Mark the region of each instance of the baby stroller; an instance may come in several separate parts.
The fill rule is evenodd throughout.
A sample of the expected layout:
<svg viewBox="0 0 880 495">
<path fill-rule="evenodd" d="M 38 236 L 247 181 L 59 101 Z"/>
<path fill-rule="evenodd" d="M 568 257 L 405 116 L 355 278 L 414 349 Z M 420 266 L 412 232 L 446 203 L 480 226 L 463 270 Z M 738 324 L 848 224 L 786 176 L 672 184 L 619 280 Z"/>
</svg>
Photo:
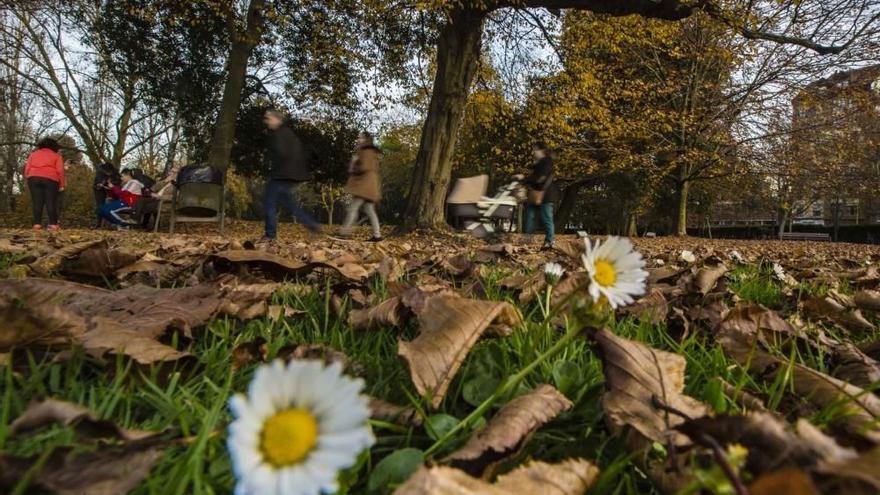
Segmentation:
<svg viewBox="0 0 880 495">
<path fill-rule="evenodd" d="M 488 185 L 488 175 L 482 175 L 473 177 L 457 179 L 446 202 L 449 206 L 451 215 L 457 228 L 469 231 L 477 238 L 485 238 L 493 235 L 501 230 L 511 231 L 514 226 L 514 215 L 518 202 L 516 193 L 520 183 L 515 181 L 500 187 L 495 196 L 491 197 L 485 196 Z"/>
</svg>

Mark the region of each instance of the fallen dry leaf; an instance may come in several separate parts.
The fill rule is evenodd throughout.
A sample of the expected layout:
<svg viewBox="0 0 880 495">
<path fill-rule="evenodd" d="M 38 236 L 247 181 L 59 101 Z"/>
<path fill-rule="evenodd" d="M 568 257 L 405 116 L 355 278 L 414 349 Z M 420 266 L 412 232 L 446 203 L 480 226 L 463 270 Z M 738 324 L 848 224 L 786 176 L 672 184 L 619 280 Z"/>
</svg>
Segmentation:
<svg viewBox="0 0 880 495">
<path fill-rule="evenodd" d="M 543 384 L 526 394 L 518 397 L 505 404 L 486 426 L 473 434 L 465 445 L 442 460 L 475 476 L 486 477 L 486 471 L 496 463 L 512 455 L 525 441 L 538 428 L 572 406 L 571 402 L 551 385 Z"/>
<path fill-rule="evenodd" d="M 193 327 L 200 326 L 221 313 L 243 316 L 254 307 L 265 303 L 277 286 L 270 284 L 241 285 L 220 283 L 177 289 L 161 289 L 139 286 L 113 291 L 65 281 L 40 279 L 0 280 L 0 351 L 13 347 L 81 345 L 96 356 L 101 356 L 110 351 L 119 351 L 144 364 L 159 361 L 175 360 L 188 355 L 154 340 L 172 328 L 189 335 Z"/>
<path fill-rule="evenodd" d="M 704 404 L 682 393 L 684 388 L 685 358 L 679 355 L 651 348 L 644 344 L 619 337 L 604 328 L 595 334 L 602 359 L 607 389 L 601 400 L 611 432 L 620 435 L 628 426 L 638 432 L 640 436 L 627 435 L 627 444 L 635 451 L 653 442 L 665 443 L 671 440 L 677 445 L 686 445 L 690 443 L 687 437 L 673 429 L 685 420 L 653 405 L 654 398 L 692 418 L 704 417 L 710 409 Z"/>
<path fill-rule="evenodd" d="M 349 321 L 354 329 L 362 330 L 373 329 L 385 326 L 398 327 L 405 321 L 408 310 L 404 305 L 399 296 L 394 296 L 384 301 L 376 306 L 349 311 Z"/>
<path fill-rule="evenodd" d="M 817 469 L 821 473 L 832 476 L 834 480 L 823 487 L 834 493 L 847 494 L 876 493 L 880 492 L 880 451 L 880 447 L 874 447 L 855 458 L 840 462 L 829 462 L 820 464 Z"/>
<path fill-rule="evenodd" d="M 854 304 L 859 308 L 876 312 L 880 312 L 880 291 L 874 290 L 864 290 L 854 293 L 853 300 Z"/>
<path fill-rule="evenodd" d="M 859 310 L 848 307 L 842 303 L 840 297 L 835 297 L 835 294 L 829 293 L 828 295 L 811 298 L 804 303 L 804 309 L 808 312 L 815 315 L 825 317 L 836 323 L 842 327 L 850 331 L 859 333 L 868 332 L 875 330 L 875 326 L 866 319 Z"/>
<path fill-rule="evenodd" d="M 131 430 L 122 428 L 110 421 L 100 419 L 94 411 L 71 402 L 48 398 L 44 400 L 31 402 L 22 414 L 13 421 L 9 428 L 9 435 L 16 435 L 56 423 L 68 426 L 74 426 L 77 431 L 91 437 L 111 437 L 129 441 L 139 440 L 156 435 L 157 432 L 141 430 Z"/>
<path fill-rule="evenodd" d="M 421 417 L 415 409 L 411 407 L 394 404 L 378 398 L 371 397 L 369 404 L 372 419 L 387 421 L 406 426 L 421 426 L 423 422 Z"/>
<path fill-rule="evenodd" d="M 758 478 L 748 486 L 748 491 L 750 495 L 819 495 L 819 492 L 809 476 L 802 470 L 795 467 L 791 467 L 765 474 Z"/>
<path fill-rule="evenodd" d="M 331 269 L 344 277 L 354 281 L 360 281 L 368 276 L 367 270 L 359 264 L 342 260 L 337 264 L 332 261 L 314 261 L 306 263 L 263 251 L 249 250 L 231 250 L 210 255 L 208 260 L 216 271 L 220 273 L 255 274 L 274 280 L 281 280 L 288 276 L 298 277 L 303 276 L 319 268 Z"/>
<path fill-rule="evenodd" d="M 666 321 L 669 310 L 668 303 L 662 292 L 656 288 L 652 288 L 648 294 L 635 301 L 633 304 L 620 308 L 618 313 L 635 316 L 641 320 L 653 324 L 657 324 Z"/>
<path fill-rule="evenodd" d="M 494 484 L 475 478 L 460 470 L 454 468 L 441 466 L 429 467 L 421 466 L 404 484 L 397 488 L 393 495 L 520 495 L 531 494 L 554 495 L 583 495 L 595 482 L 600 471 L 591 463 L 583 459 L 568 459 L 556 464 L 551 464 L 539 461 L 533 461 L 519 467 L 507 474 L 500 476 Z"/>
<path fill-rule="evenodd" d="M 676 429 L 686 434 L 694 443 L 709 448 L 712 440 L 721 445 L 740 444 L 748 449 L 746 469 L 752 474 L 757 475 L 790 466 L 798 466 L 802 468 L 811 468 L 821 457 L 814 451 L 793 432 L 788 430 L 787 425 L 784 421 L 769 413 L 755 412 L 742 415 L 722 415 L 714 417 L 695 418 L 678 425 Z"/>
<path fill-rule="evenodd" d="M 698 270 L 695 276 L 694 281 L 695 286 L 701 294 L 706 295 L 715 287 L 721 277 L 728 271 L 728 266 L 719 260 L 714 264 L 708 264 Z"/>
<path fill-rule="evenodd" d="M 409 369 L 412 380 L 420 396 L 431 393 L 431 405 L 435 408 L 439 406 L 446 394 L 448 387 L 471 348 L 489 327 L 511 328 L 521 325 L 521 316 L 510 303 L 467 299 L 446 294 L 440 294 L 426 299 L 418 311 L 419 335 L 411 342 L 399 340 L 398 345 L 398 355 L 402 357 Z"/>
<path fill-rule="evenodd" d="M 68 245 L 36 260 L 30 264 L 31 269 L 38 275 L 46 277 L 57 271 L 62 262 L 67 258 L 75 256 L 84 251 L 94 246 L 102 245 L 106 247 L 107 243 L 104 239 L 99 238 Z"/>
<path fill-rule="evenodd" d="M 867 355 L 852 343 L 846 342 L 835 344 L 832 348 L 834 367 L 831 374 L 836 377 L 859 387 L 866 388 L 870 388 L 876 385 L 880 380 L 880 363 Z M 876 394 L 877 389 L 873 389 Z"/>
<path fill-rule="evenodd" d="M 842 414 L 834 418 L 854 434 L 863 435 L 873 441 L 880 441 L 880 429 L 876 420 L 880 417 L 880 398 L 860 388 L 807 367 L 772 355 L 758 346 L 754 334 L 747 331 L 738 325 L 723 325 L 719 329 L 718 340 L 724 351 L 740 364 L 748 367 L 751 372 L 766 380 L 772 381 L 778 373 L 790 373 L 792 386 L 796 393 L 820 407 L 833 406 L 840 408 Z"/>
<path fill-rule="evenodd" d="M 62 495 L 116 495 L 126 493 L 135 488 L 149 473 L 152 467 L 163 455 L 163 442 L 159 439 L 150 438 L 119 445 L 105 445 L 92 452 L 76 452 L 72 447 L 56 447 L 51 453 L 43 466 L 31 480 L 30 488 L 40 488 Z M 12 489 L 35 464 L 37 457 L 27 458 L 18 458 L 0 454 L 0 488 Z"/>
</svg>

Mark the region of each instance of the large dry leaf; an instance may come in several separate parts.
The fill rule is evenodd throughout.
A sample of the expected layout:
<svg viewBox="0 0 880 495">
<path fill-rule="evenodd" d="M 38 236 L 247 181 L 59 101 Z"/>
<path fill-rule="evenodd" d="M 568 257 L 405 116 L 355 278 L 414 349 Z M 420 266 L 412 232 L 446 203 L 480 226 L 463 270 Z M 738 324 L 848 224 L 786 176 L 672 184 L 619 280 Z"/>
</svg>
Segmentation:
<svg viewBox="0 0 880 495">
<path fill-rule="evenodd" d="M 818 459 L 827 463 L 841 463 L 858 457 L 857 453 L 854 449 L 839 445 L 834 438 L 826 434 L 807 420 L 803 418 L 799 418 L 795 424 L 794 430 L 798 437 L 800 443 L 806 446 L 817 455 Z"/>
<path fill-rule="evenodd" d="M 572 402 L 550 385 L 544 383 L 528 393 L 510 401 L 495 415 L 485 427 L 474 433 L 465 445 L 448 456 L 443 460 L 474 475 L 485 475 L 486 468 L 514 453 L 535 430 L 572 406 Z"/>
<path fill-rule="evenodd" d="M 494 486 L 506 490 L 510 493 L 530 493 L 546 495 L 569 495 L 584 494 L 597 480 L 599 473 L 599 469 L 591 463 L 583 459 L 568 459 L 556 464 L 550 464 L 539 461 L 532 461 L 504 475 L 498 477 Z"/>
<path fill-rule="evenodd" d="M 679 355 L 651 348 L 644 344 L 616 336 L 606 329 L 596 332 L 595 338 L 601 352 L 607 391 L 603 396 L 602 403 L 609 426 L 615 434 L 621 434 L 628 426 L 637 431 L 641 438 L 628 435 L 627 442 L 634 451 L 654 442 L 666 443 L 669 439 L 677 445 L 689 444 L 687 437 L 672 429 L 684 421 L 681 417 L 659 409 L 654 404 L 654 399 L 685 414 L 692 419 L 708 415 L 709 407 L 682 393 L 684 388 L 685 358 Z"/>
<path fill-rule="evenodd" d="M 303 276 L 319 268 L 324 268 L 334 270 L 342 276 L 354 281 L 360 281 L 368 276 L 367 270 L 357 263 L 344 259 L 329 261 L 302 262 L 263 251 L 249 250 L 232 250 L 213 254 L 209 258 L 213 265 L 214 269 L 221 273 L 237 271 L 250 273 L 254 272 L 272 279 L 281 279 L 287 276 Z"/>
<path fill-rule="evenodd" d="M 94 411 L 74 403 L 50 398 L 40 401 L 31 402 L 23 413 L 13 421 L 9 428 L 9 434 L 15 435 L 44 427 L 51 424 L 57 423 L 67 426 L 73 426 L 79 432 L 91 437 L 110 437 L 130 441 L 139 440 L 156 435 L 158 432 L 139 430 L 131 430 L 123 428 L 110 421 L 100 419 Z"/>
<path fill-rule="evenodd" d="M 277 287 L 273 284 L 238 285 L 234 284 L 209 284 L 179 289 L 159 289 L 137 286 L 117 291 L 111 291 L 65 281 L 40 279 L 0 280 L 0 350 L 30 346 L 82 345 L 87 351 L 99 356 L 109 351 L 121 352 L 145 364 L 156 361 L 175 360 L 187 355 L 154 340 L 171 329 L 177 329 L 188 335 L 192 327 L 202 325 L 221 313 L 239 317 L 252 315 L 254 307 L 265 309 L 265 301 Z"/>
<path fill-rule="evenodd" d="M 844 494 L 880 493 L 880 447 L 875 447 L 863 453 L 859 457 L 841 462 L 830 462 L 820 464 L 818 468 L 820 472 L 834 477 L 836 482 L 832 484 L 842 487 L 834 492 Z"/>
<path fill-rule="evenodd" d="M 384 326 L 395 327 L 400 327 L 407 317 L 408 310 L 403 304 L 399 296 L 394 296 L 375 306 L 362 309 L 358 309 L 350 311 L 349 316 L 350 323 L 354 329 L 362 330 L 379 328 Z"/>
<path fill-rule="evenodd" d="M 758 478 L 748 486 L 748 493 L 751 495 L 819 495 L 819 492 L 809 476 L 802 470 L 795 467 L 789 467 L 774 472 L 768 473 Z"/>
<path fill-rule="evenodd" d="M 811 298 L 804 303 L 804 309 L 812 314 L 825 317 L 836 323 L 842 327 L 850 331 L 859 333 L 868 332 L 875 330 L 875 326 L 865 318 L 859 310 L 851 307 L 856 304 L 848 305 L 851 301 L 841 295 L 832 292 L 827 295 Z"/>
<path fill-rule="evenodd" d="M 58 273 L 70 277 L 100 278 L 113 276 L 114 272 L 125 266 L 135 263 L 139 257 L 137 253 L 123 249 L 109 249 L 106 244 L 96 244 L 74 255 L 63 259 L 57 268 Z"/>
<path fill-rule="evenodd" d="M 855 305 L 859 308 L 876 312 L 880 312 L 880 291 L 874 290 L 862 290 L 854 294 L 853 299 Z"/>
<path fill-rule="evenodd" d="M 431 405 L 435 408 L 439 406 L 446 394 L 449 385 L 472 347 L 489 327 L 511 328 L 521 325 L 521 316 L 510 303 L 467 299 L 446 294 L 441 294 L 427 298 L 417 311 L 420 328 L 418 336 L 412 341 L 398 341 L 398 353 L 408 366 L 413 383 L 420 395 L 431 394 Z"/>
<path fill-rule="evenodd" d="M 28 251 L 26 247 L 20 245 L 14 244 L 7 238 L 0 238 L 0 253 L 10 255 L 18 255 L 26 253 Z"/>
<path fill-rule="evenodd" d="M 782 345 L 796 338 L 806 338 L 802 330 L 785 320 L 777 313 L 757 305 L 739 305 L 730 311 L 718 327 L 719 333 L 729 329 L 743 335 L 746 335 L 768 347 Z"/>
<path fill-rule="evenodd" d="M 41 488 L 60 495 L 117 495 L 127 493 L 138 485 L 149 473 L 151 468 L 163 455 L 163 442 L 158 439 L 149 438 L 120 445 L 105 445 L 92 452 L 75 452 L 71 447 L 58 447 L 51 454 L 43 467 L 31 481 L 30 488 Z M 17 458 L 0 454 L 0 488 L 11 489 L 36 462 L 36 458 Z"/>
<path fill-rule="evenodd" d="M 539 461 L 532 461 L 500 477 L 494 484 L 472 477 L 466 473 L 457 469 L 443 466 L 428 467 L 422 466 L 402 485 L 395 490 L 394 495 L 529 495 L 533 494 L 548 495 L 583 495 L 595 482 L 600 471 L 591 463 L 583 459 L 568 459 L 556 464 L 551 464 Z"/>
<path fill-rule="evenodd" d="M 41 276 L 48 276 L 52 273 L 58 270 L 59 266 L 68 258 L 73 257 L 86 250 L 94 246 L 102 245 L 106 247 L 107 244 L 105 240 L 100 238 L 71 244 L 38 259 L 30 265 L 31 269 L 37 274 Z"/>
<path fill-rule="evenodd" d="M 626 314 L 635 316 L 639 319 L 653 324 L 657 324 L 666 321 L 669 310 L 669 306 L 666 299 L 661 291 L 653 287 L 648 294 L 635 301 L 633 304 L 621 308 L 617 311 L 622 314 Z"/>
<path fill-rule="evenodd" d="M 880 363 L 867 355 L 852 343 L 847 342 L 843 342 L 832 347 L 833 359 L 835 366 L 832 372 L 833 376 L 863 388 L 870 388 L 876 386 L 880 379 Z M 873 389 L 876 394 L 878 389 Z"/>
<path fill-rule="evenodd" d="M 778 373 L 790 373 L 790 380 L 795 392 L 820 407 L 834 406 L 840 409 L 841 414 L 835 418 L 852 433 L 858 435 L 863 435 L 871 440 L 880 442 L 880 428 L 877 421 L 880 416 L 880 398 L 858 387 L 802 365 L 777 357 L 762 349 L 752 334 L 745 331 L 739 326 L 722 324 L 718 336 L 718 340 L 725 352 L 743 366 L 748 366 L 751 372 L 771 382 Z"/>
<path fill-rule="evenodd" d="M 796 433 L 789 430 L 786 423 L 769 413 L 756 412 L 737 416 L 725 415 L 714 417 L 706 417 L 689 420 L 675 428 L 686 434 L 695 443 L 708 448 L 712 446 L 707 437 L 721 445 L 739 444 L 749 449 L 746 467 L 749 472 L 756 475 L 788 466 L 799 466 L 805 468 L 812 466 L 820 459 L 819 454 L 811 449 Z"/>
<path fill-rule="evenodd" d="M 695 286 L 701 294 L 706 295 L 717 285 L 719 279 L 728 271 L 728 267 L 724 263 L 720 261 L 713 265 L 707 265 L 699 269 L 696 274 L 694 280 Z"/>
</svg>

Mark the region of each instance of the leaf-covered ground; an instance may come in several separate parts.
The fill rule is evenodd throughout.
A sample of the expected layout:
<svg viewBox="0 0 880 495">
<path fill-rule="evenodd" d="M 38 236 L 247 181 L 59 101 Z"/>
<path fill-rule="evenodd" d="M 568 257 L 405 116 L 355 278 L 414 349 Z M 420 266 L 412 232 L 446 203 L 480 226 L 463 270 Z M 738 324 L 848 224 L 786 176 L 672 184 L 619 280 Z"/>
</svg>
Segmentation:
<svg viewBox="0 0 880 495">
<path fill-rule="evenodd" d="M 538 366 L 528 367 L 568 330 L 566 293 L 579 286 L 580 240 L 563 236 L 554 252 L 541 252 L 516 236 L 491 245 L 459 234 L 393 236 L 379 244 L 309 236 L 290 226 L 276 245 L 254 245 L 260 226 L 238 222 L 224 236 L 197 232 L 176 236 L 123 232 L 67 231 L 58 234 L 0 231 L 0 487 L 4 493 L 230 493 L 234 480 L 225 446 L 229 396 L 245 389 L 257 365 L 275 358 L 312 358 L 343 362 L 348 373 L 363 377 L 372 400 L 376 445 L 340 478 L 344 493 L 537 493 L 536 483 L 547 493 L 737 493 L 877 493 L 880 489 L 880 335 L 879 248 L 865 245 L 663 238 L 635 240 L 651 272 L 647 295 L 621 311 L 609 329 L 589 329 Z M 484 410 L 473 424 L 459 424 L 511 377 L 524 376 L 524 382 Z M 541 267 L 548 261 L 560 262 L 568 271 L 548 298 Z"/>
</svg>

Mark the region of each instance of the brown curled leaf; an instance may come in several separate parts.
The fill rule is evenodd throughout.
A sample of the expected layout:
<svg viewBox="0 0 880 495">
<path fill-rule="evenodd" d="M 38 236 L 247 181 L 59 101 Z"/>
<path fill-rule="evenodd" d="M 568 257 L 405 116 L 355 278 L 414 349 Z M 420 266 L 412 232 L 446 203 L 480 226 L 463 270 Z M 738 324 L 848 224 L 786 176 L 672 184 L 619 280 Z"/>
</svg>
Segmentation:
<svg viewBox="0 0 880 495">
<path fill-rule="evenodd" d="M 658 401 L 692 418 L 698 418 L 707 415 L 710 409 L 704 404 L 684 394 L 684 375 L 686 362 L 683 356 L 654 349 L 642 343 L 616 336 L 605 328 L 595 335 L 602 359 L 607 391 L 602 398 L 602 404 L 606 414 L 606 420 L 614 434 L 622 434 L 627 426 L 638 432 L 638 436 L 628 435 L 626 440 L 631 449 L 640 449 L 654 442 L 666 443 L 670 439 L 677 445 L 685 445 L 690 443 L 686 436 L 672 429 L 685 421 L 679 416 L 662 410 L 654 405 Z"/>
<path fill-rule="evenodd" d="M 410 342 L 399 340 L 398 353 L 405 361 L 416 389 L 420 395 L 431 394 L 431 405 L 436 408 L 440 405 L 454 376 L 472 347 L 490 326 L 510 328 L 521 325 L 521 316 L 510 303 L 467 299 L 446 294 L 441 294 L 429 298 L 422 303 L 418 312 L 419 335 Z"/>
<path fill-rule="evenodd" d="M 474 433 L 465 445 L 445 458 L 443 462 L 449 462 L 473 475 L 485 476 L 487 469 L 516 452 L 529 436 L 541 426 L 572 406 L 572 402 L 550 385 L 544 383 L 528 393 L 510 401 L 493 417 L 485 427 Z"/>
<path fill-rule="evenodd" d="M 591 463 L 583 459 L 567 459 L 561 462 L 553 464 L 537 461 L 531 461 L 498 478 L 494 484 L 473 477 L 458 469 L 442 466 L 427 467 L 422 466 L 402 485 L 395 490 L 394 495 L 520 495 L 529 494 L 552 495 L 583 495 L 597 481 L 599 470 Z"/>
</svg>

